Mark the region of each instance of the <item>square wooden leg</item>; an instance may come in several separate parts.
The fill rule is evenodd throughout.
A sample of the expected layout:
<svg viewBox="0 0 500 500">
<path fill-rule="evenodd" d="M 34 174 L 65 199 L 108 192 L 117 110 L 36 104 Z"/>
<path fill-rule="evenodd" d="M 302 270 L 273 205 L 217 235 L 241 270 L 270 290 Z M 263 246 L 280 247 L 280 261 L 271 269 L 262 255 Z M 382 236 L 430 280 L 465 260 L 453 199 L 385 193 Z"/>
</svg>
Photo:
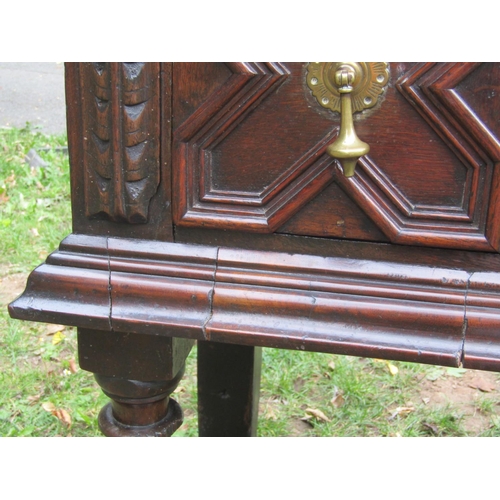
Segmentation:
<svg viewBox="0 0 500 500">
<path fill-rule="evenodd" d="M 260 347 L 234 345 L 203 341 L 198 341 L 198 399 L 199 435 L 203 437 L 248 437 L 256 435 L 258 412 L 262 352 Z"/>
</svg>

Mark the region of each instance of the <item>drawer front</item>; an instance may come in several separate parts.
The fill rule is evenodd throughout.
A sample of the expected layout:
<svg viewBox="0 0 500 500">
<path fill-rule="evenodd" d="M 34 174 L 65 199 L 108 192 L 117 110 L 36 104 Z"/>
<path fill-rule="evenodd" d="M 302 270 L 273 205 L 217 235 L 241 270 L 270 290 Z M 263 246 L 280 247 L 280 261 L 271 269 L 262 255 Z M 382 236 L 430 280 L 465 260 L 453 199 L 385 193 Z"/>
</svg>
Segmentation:
<svg viewBox="0 0 500 500">
<path fill-rule="evenodd" d="M 500 65 L 495 63 L 390 63 L 390 83 L 374 108 L 355 114 L 354 123 L 359 137 L 370 145 L 370 152 L 359 160 L 354 177 L 346 178 L 336 160 L 325 152 L 338 135 L 341 116 L 320 106 L 306 83 L 308 63 L 178 63 L 173 65 L 172 84 L 172 154 L 174 223 L 180 226 L 337 238 L 472 250 L 499 251 L 497 213 L 500 208 L 498 162 L 500 158 L 499 127 L 500 105 L 499 91 Z"/>
</svg>

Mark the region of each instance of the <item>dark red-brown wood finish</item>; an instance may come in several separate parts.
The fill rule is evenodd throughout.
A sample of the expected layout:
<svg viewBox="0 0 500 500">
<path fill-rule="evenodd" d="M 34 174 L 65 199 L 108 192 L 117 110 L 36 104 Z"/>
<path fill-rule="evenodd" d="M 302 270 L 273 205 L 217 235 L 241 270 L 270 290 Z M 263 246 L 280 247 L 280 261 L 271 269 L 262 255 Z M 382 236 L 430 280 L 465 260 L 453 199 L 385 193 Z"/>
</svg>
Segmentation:
<svg viewBox="0 0 500 500">
<path fill-rule="evenodd" d="M 372 148 L 358 162 L 354 177 L 345 178 L 340 164 L 325 152 L 339 133 L 339 115 L 319 106 L 306 83 L 307 63 L 73 63 L 65 66 L 74 233 L 30 276 L 25 293 L 9 307 L 12 317 L 78 326 L 80 365 L 93 373 L 112 403 L 101 412 L 100 427 L 106 435 L 170 435 L 181 424 L 181 410 L 169 396 L 182 377 L 184 362 L 195 340 L 199 341 L 199 391 L 200 435 L 254 435 L 261 346 L 329 352 L 500 371 L 500 289 L 499 224 L 500 98 L 497 94 L 500 63 L 390 63 L 390 83 L 376 106 L 355 116 L 356 131 Z M 231 394 L 235 405 L 227 405 L 226 394 Z"/>
</svg>

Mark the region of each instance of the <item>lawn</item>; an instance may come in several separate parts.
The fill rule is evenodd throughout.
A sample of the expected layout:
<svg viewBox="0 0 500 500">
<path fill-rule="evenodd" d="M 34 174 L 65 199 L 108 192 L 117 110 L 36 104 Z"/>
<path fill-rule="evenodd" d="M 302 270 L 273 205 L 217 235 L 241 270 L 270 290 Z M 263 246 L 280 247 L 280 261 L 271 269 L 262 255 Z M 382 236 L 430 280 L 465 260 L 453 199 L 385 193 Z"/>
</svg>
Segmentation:
<svg viewBox="0 0 500 500">
<path fill-rule="evenodd" d="M 10 320 L 5 306 L 22 291 L 29 271 L 44 261 L 47 256 L 71 230 L 68 159 L 65 136 L 45 136 L 30 127 L 22 129 L 0 129 L 0 300 L 2 304 L 0 315 L 0 436 L 94 436 L 100 434 L 96 423 L 99 410 L 107 401 L 90 373 L 78 369 L 75 329 L 58 325 L 49 325 Z M 264 349 L 258 436 L 500 436 L 500 385 L 498 374 L 316 353 Z M 196 347 L 189 355 L 185 377 L 173 395 L 184 409 L 185 420 L 176 437 L 197 436 L 196 397 Z M 44 161 L 43 166 L 32 166 L 24 159 L 31 149 Z"/>
</svg>

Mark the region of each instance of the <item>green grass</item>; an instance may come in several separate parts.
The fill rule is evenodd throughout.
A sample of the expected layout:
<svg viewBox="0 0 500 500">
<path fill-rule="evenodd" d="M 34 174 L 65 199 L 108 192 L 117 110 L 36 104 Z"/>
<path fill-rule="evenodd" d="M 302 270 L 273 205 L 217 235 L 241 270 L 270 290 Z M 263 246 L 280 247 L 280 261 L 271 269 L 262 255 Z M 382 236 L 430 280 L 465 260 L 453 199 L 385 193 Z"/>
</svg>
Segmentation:
<svg viewBox="0 0 500 500">
<path fill-rule="evenodd" d="M 301 421 L 307 414 L 308 409 L 320 410 L 326 419 L 314 418 L 307 420 L 310 430 L 301 433 L 310 436 L 420 436 L 427 434 L 420 424 L 430 416 L 423 404 L 411 400 L 411 393 L 425 372 L 425 367 L 408 363 L 392 363 L 399 368 L 397 376 L 391 375 L 386 364 L 366 359 L 315 353 L 290 352 L 275 350 L 265 350 L 265 375 L 263 379 L 262 397 L 278 401 L 271 418 L 288 420 L 288 427 Z M 443 423 L 440 429 L 449 436 L 461 433 L 453 426 Z M 264 415 L 261 419 L 262 432 L 274 432 Z M 397 412 L 397 408 L 415 408 L 408 412 Z"/>
<path fill-rule="evenodd" d="M 0 261 L 3 266 L 8 266 L 11 272 L 26 271 L 30 270 L 34 264 L 43 260 L 48 253 L 56 248 L 62 236 L 70 232 L 69 191 L 69 173 L 67 156 L 54 149 L 66 145 L 66 136 L 47 137 L 27 127 L 23 129 L 0 129 Z M 39 149 L 39 156 L 49 165 L 43 168 L 31 168 L 24 158 L 31 148 Z"/>
<path fill-rule="evenodd" d="M 482 419 L 482 427 L 476 432 L 467 431 L 463 412 L 453 401 L 444 405 L 426 404 L 420 394 L 422 383 L 459 380 L 465 371 L 400 362 L 389 363 L 367 359 L 318 353 L 264 349 L 258 436 L 460 436 L 471 435 L 500 436 L 499 398 L 496 392 L 481 394 L 475 399 L 475 410 Z M 76 329 L 61 327 L 60 332 L 47 325 L 10 320 L 4 302 L 0 312 L 0 436 L 100 436 L 97 426 L 97 414 L 107 401 L 90 373 L 77 369 Z M 66 137 L 47 137 L 28 127 L 21 130 L 0 128 L 0 274 L 3 286 L 8 286 L 9 279 L 29 271 L 42 262 L 70 231 L 70 210 L 68 157 L 54 149 L 66 145 Z M 176 437 L 197 436 L 196 353 L 195 347 L 187 360 L 186 374 L 174 395 L 184 410 L 185 420 Z M 36 148 L 48 167 L 32 169 L 23 159 L 30 148 Z"/>
<path fill-rule="evenodd" d="M 90 374 L 81 370 L 74 373 L 70 369 L 75 366 L 76 348 L 76 330 L 65 327 L 59 335 L 49 331 L 48 325 L 10 320 L 4 303 L 0 313 L 0 436 L 87 436 L 99 434 L 96 417 L 100 408 L 107 401 Z M 0 129 L 0 266 L 2 286 L 9 286 L 8 276 L 28 272 L 44 261 L 47 256 L 71 230 L 68 157 L 59 148 L 66 146 L 66 136 L 46 136 L 28 126 L 23 129 Z M 31 168 L 24 158 L 31 148 L 36 149 L 40 157 L 48 164 L 44 168 Z M 69 425 L 44 408 L 51 408 L 51 403 L 55 410 L 65 410 L 72 420 Z M 8 289 L 1 294 L 8 295 Z"/>
</svg>

